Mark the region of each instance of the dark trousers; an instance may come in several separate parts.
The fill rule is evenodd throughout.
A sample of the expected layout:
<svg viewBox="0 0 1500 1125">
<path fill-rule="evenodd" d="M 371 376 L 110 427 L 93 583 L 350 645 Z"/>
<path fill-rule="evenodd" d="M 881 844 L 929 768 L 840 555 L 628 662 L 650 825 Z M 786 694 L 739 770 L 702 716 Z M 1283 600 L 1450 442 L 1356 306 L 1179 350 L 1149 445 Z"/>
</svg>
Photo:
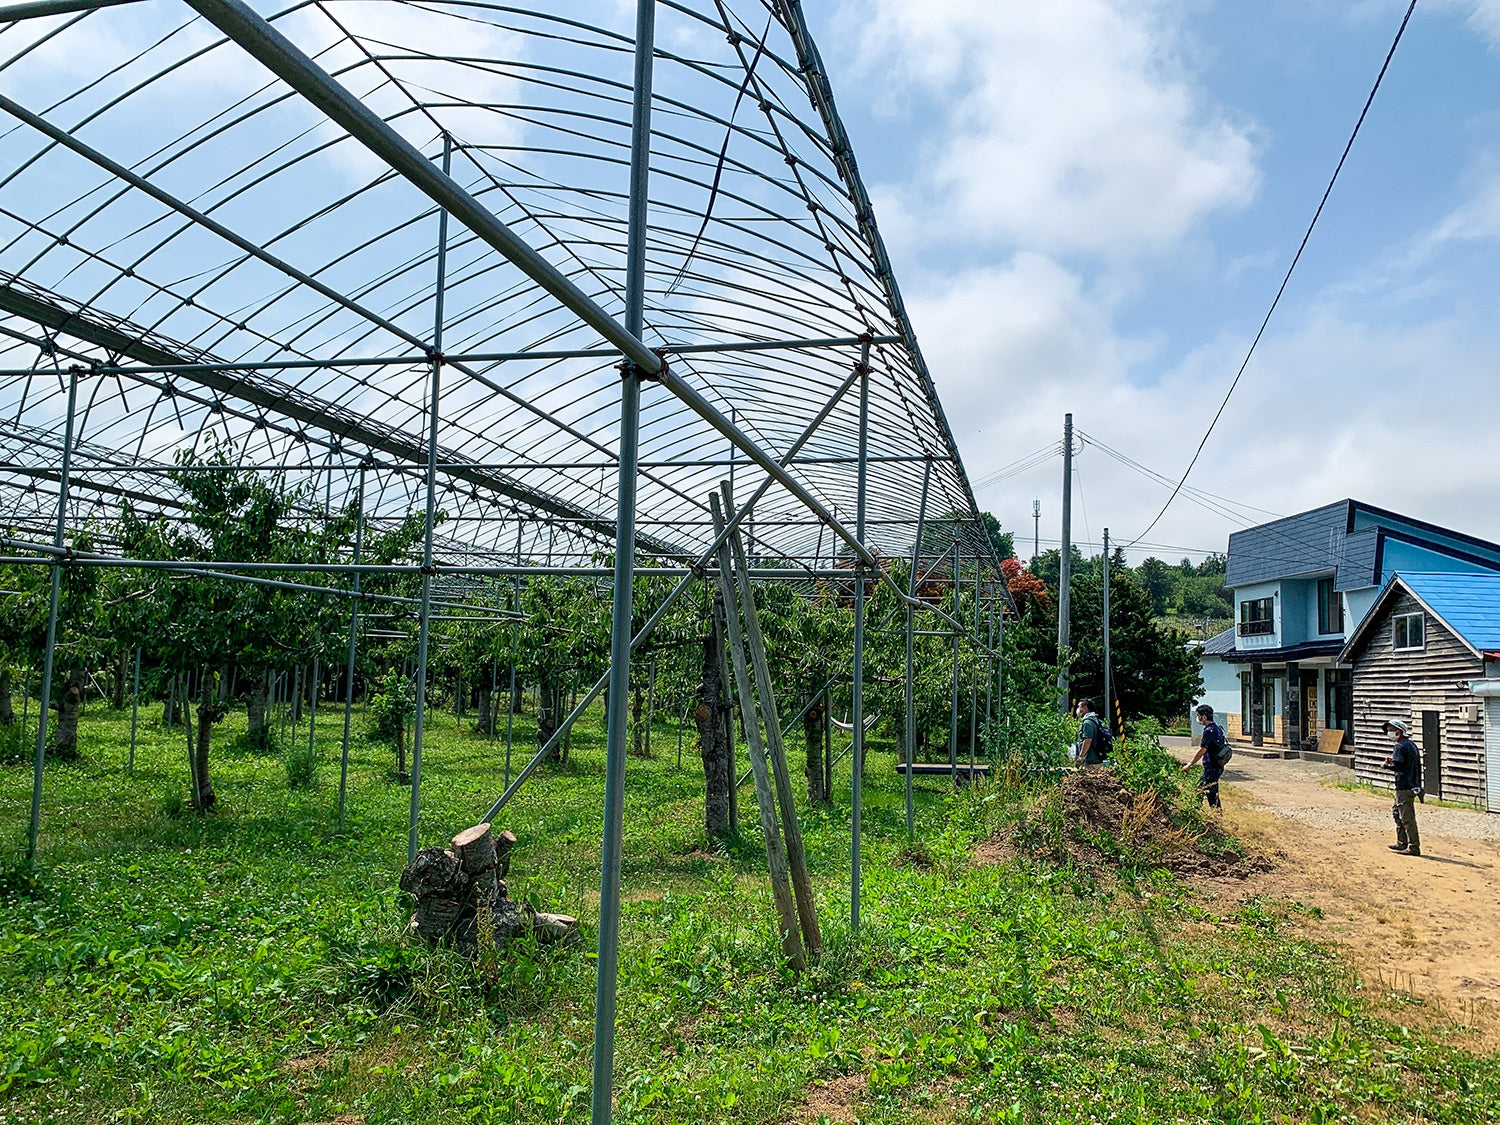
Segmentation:
<svg viewBox="0 0 1500 1125">
<path fill-rule="evenodd" d="M 1219 791 L 1219 785 L 1223 770 L 1222 766 L 1212 763 L 1205 757 L 1203 764 L 1203 769 L 1201 785 L 1208 804 L 1211 808 L 1222 809 Z"/>
<path fill-rule="evenodd" d="M 1419 836 L 1415 810 L 1416 790 L 1398 788 L 1395 793 L 1395 800 L 1392 807 L 1392 815 L 1396 826 L 1397 844 L 1413 851 L 1420 851 Z"/>
</svg>

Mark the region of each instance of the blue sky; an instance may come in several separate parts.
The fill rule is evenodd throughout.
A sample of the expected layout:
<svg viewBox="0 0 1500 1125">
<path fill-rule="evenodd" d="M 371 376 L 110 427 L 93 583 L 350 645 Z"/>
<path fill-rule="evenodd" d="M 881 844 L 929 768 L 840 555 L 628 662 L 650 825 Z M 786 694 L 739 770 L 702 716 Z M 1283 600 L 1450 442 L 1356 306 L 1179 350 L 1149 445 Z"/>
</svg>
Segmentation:
<svg viewBox="0 0 1500 1125">
<path fill-rule="evenodd" d="M 1086 432 L 1160 473 L 1175 477 L 1185 467 L 1280 282 L 1406 9 L 1398 1 L 1211 3 L 1206 0 L 846 0 L 839 6 L 808 6 L 924 348 L 975 481 L 1057 438 L 1066 409 Z M 1500 540 L 1500 507 L 1492 499 L 1500 466 L 1500 0 L 1428 0 L 1418 10 L 1286 297 L 1191 482 L 1198 487 L 1269 512 L 1291 513 L 1348 495 Z M 1090 447 L 1079 457 L 1080 538 L 1097 539 L 1107 523 L 1116 542 L 1138 536 L 1167 496 L 1166 491 Z M 1057 538 L 1059 467 L 1051 462 L 980 489 L 980 503 L 1030 539 L 1032 497 L 1043 500 L 1043 537 Z M 1236 521 L 1179 500 L 1145 542 L 1221 550 Z"/>
</svg>

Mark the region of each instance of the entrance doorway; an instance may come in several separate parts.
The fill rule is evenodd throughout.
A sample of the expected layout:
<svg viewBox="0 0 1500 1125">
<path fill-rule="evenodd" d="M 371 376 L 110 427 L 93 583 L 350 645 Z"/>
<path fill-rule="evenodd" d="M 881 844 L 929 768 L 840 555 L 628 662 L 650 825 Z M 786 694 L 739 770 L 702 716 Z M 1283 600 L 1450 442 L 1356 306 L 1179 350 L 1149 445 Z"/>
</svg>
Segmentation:
<svg viewBox="0 0 1500 1125">
<path fill-rule="evenodd" d="M 1441 753 L 1441 712 L 1437 711 L 1423 710 L 1421 716 L 1423 759 L 1423 790 L 1439 798 L 1442 797 Z"/>
</svg>

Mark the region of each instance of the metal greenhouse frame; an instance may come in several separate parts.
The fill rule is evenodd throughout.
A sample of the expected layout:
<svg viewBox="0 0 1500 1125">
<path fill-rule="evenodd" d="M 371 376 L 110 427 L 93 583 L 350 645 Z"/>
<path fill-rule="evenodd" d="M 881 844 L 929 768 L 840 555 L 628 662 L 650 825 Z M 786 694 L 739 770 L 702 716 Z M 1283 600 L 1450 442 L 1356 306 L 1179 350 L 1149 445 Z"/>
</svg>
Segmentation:
<svg viewBox="0 0 1500 1125">
<path fill-rule="evenodd" d="M 960 621 L 894 584 L 882 561 L 919 555 L 926 522 L 947 520 L 993 606 L 1009 602 L 956 445 L 915 338 L 821 60 L 798 0 L 638 0 L 632 28 L 608 0 L 532 6 L 495 0 L 301 0 L 265 17 L 240 0 L 36 0 L 0 8 L 0 522 L 7 562 L 49 566 L 53 584 L 29 840 L 35 852 L 60 574 L 65 566 L 163 567 L 319 591 L 351 600 L 349 659 L 354 662 L 361 573 L 421 573 L 417 699 L 423 699 L 434 605 L 465 598 L 455 579 L 593 573 L 613 589 L 610 671 L 586 694 L 553 739 L 606 690 L 609 716 L 626 715 L 631 653 L 741 528 L 751 538 L 755 579 L 854 578 L 852 912 L 857 927 L 865 581 L 886 581 L 907 606 L 941 616 L 945 635 L 994 656 L 979 619 Z M 363 529 L 426 513 L 421 559 L 389 567 L 350 562 L 323 566 L 127 559 L 107 530 L 121 499 L 168 517 L 183 505 L 169 474 L 209 442 L 238 450 L 242 468 L 302 476 L 328 509 L 357 503 Z M 610 1120 L 626 731 L 607 725 L 593 1121 Z M 672 595 L 632 637 L 633 575 L 677 575 Z M 416 708 L 408 853 L 419 843 L 423 707 Z M 716 532 L 706 497 L 726 474 L 745 498 Z M 102 528 L 93 555 L 72 548 L 70 529 Z M 492 817 L 527 779 L 540 752 L 492 806 Z M 914 627 L 907 612 L 908 692 Z"/>
</svg>

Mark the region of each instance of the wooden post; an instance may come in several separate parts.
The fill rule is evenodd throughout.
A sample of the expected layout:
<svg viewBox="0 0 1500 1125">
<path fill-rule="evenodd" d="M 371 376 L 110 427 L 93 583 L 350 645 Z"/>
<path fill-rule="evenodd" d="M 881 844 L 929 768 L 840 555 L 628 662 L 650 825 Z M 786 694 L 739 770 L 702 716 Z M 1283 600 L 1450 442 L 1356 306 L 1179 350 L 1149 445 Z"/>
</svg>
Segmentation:
<svg viewBox="0 0 1500 1125">
<path fill-rule="evenodd" d="M 725 605 L 725 627 L 731 652 L 734 676 L 754 779 L 775 905 L 780 920 L 782 949 L 794 968 L 800 972 L 806 966 L 797 908 L 790 883 L 787 860 L 778 823 L 771 777 L 762 745 L 735 601 L 728 546 L 722 544 L 718 553 L 718 577 Z M 725 521 L 717 493 L 709 493 L 716 537 L 722 534 Z"/>
<path fill-rule="evenodd" d="M 766 650 L 750 583 L 746 553 L 741 535 L 737 528 L 729 540 L 744 617 L 745 638 L 748 642 L 759 701 L 760 713 L 766 728 L 765 734 L 781 817 L 795 898 L 804 943 L 815 955 L 823 950 L 821 936 L 790 775 L 787 765 L 781 727 Z M 734 511 L 733 497 L 726 482 L 721 484 L 726 511 Z M 725 606 L 728 613 L 734 612 L 730 602 Z"/>
</svg>

